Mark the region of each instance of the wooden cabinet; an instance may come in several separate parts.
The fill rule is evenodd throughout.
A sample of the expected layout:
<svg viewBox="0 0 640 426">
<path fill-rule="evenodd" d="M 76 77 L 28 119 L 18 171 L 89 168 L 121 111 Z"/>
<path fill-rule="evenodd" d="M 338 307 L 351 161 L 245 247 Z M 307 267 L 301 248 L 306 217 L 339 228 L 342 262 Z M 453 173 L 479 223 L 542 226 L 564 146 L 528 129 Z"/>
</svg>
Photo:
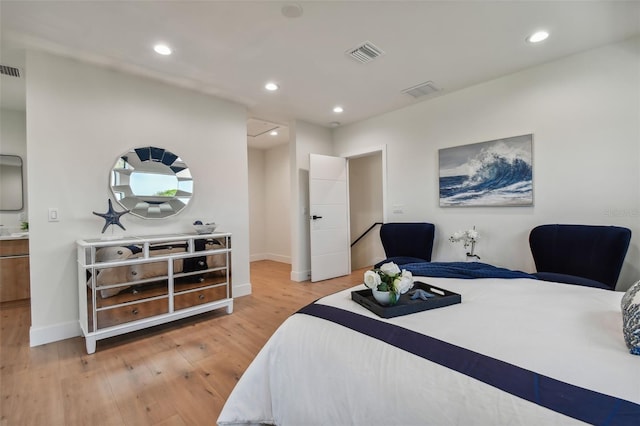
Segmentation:
<svg viewBox="0 0 640 426">
<path fill-rule="evenodd" d="M 97 340 L 145 328 L 224 307 L 231 314 L 234 306 L 231 291 L 231 235 L 227 233 L 183 234 L 133 237 L 116 240 L 77 240 L 80 323 L 85 339 L 88 354 L 95 352 Z"/>
<path fill-rule="evenodd" d="M 6 302 L 30 298 L 29 246 L 29 240 L 26 238 L 4 238 L 0 240 L 0 302 Z"/>
</svg>

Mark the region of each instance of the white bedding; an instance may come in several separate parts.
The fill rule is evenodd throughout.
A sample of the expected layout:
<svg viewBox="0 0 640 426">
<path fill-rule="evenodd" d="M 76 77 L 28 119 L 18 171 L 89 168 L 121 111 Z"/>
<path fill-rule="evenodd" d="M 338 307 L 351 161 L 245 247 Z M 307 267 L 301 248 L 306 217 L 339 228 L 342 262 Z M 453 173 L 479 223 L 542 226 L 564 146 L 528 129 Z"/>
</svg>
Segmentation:
<svg viewBox="0 0 640 426">
<path fill-rule="evenodd" d="M 244 374 L 227 401 L 218 419 L 218 424 L 346 425 L 568 425 L 582 422 L 502 391 L 487 384 L 337 324 L 304 314 L 296 314 L 285 321 L 267 343 Z M 351 290 L 365 288 L 360 286 L 321 299 L 317 303 L 334 306 L 409 329 L 568 383 L 640 404 L 640 357 L 629 354 L 623 339 L 620 306 L 621 293 L 598 289 L 526 279 L 475 279 L 415 278 L 461 294 L 463 303 L 386 320 L 379 317 L 351 300 Z"/>
</svg>

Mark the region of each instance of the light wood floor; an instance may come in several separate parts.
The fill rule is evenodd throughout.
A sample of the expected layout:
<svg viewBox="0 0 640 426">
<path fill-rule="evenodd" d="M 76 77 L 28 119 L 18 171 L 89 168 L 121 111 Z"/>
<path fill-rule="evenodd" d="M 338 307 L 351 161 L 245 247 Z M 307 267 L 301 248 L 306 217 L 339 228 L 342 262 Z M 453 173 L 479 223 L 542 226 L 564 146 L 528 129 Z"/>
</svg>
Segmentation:
<svg viewBox="0 0 640 426">
<path fill-rule="evenodd" d="M 293 312 L 320 297 L 361 283 L 364 269 L 356 271 L 349 276 L 315 283 L 296 283 L 289 280 L 290 265 L 269 261 L 251 263 L 252 295 L 235 299 L 233 314 L 227 315 L 223 309 L 152 329 L 100 341 L 95 354 L 86 355 L 84 339 L 78 337 L 33 348 L 29 347 L 30 312 L 28 304 L 5 305 L 0 311 L 0 426 L 45 425 L 49 426 L 66 425 L 213 425 L 236 382 L 273 332 Z"/>
</svg>

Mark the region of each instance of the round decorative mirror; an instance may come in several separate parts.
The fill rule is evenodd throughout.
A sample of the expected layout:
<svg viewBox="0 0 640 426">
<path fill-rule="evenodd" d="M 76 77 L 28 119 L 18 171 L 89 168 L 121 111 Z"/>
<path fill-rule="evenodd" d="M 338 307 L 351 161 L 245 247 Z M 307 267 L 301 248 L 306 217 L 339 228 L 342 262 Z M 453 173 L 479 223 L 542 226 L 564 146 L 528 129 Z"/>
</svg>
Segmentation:
<svg viewBox="0 0 640 426">
<path fill-rule="evenodd" d="M 188 167 L 177 155 L 165 149 L 154 147 L 135 148 L 119 157 L 110 173 L 110 188 L 117 202 L 132 214 L 144 218 L 165 218 L 176 214 L 186 207 L 193 195 L 193 180 Z"/>
</svg>

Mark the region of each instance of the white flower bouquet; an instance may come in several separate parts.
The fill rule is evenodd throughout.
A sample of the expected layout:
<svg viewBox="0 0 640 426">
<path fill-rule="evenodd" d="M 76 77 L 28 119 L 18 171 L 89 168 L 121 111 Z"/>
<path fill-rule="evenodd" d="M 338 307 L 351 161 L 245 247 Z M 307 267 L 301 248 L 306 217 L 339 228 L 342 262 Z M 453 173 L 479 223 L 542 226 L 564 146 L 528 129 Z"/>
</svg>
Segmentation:
<svg viewBox="0 0 640 426">
<path fill-rule="evenodd" d="M 477 230 L 476 232 L 475 226 L 473 228 L 465 231 L 457 231 L 448 239 L 452 242 L 458 242 L 462 241 L 465 249 L 471 248 L 466 254 L 469 257 L 474 257 L 480 259 L 478 255 L 474 253 L 475 245 L 479 238 L 479 234 Z"/>
<path fill-rule="evenodd" d="M 413 286 L 413 277 L 410 271 L 402 270 L 393 262 L 388 262 L 375 269 L 366 271 L 364 275 L 364 281 L 365 285 L 373 290 L 384 292 L 390 292 L 392 297 L 391 304 L 396 303 L 400 296 L 410 290 Z"/>
</svg>

